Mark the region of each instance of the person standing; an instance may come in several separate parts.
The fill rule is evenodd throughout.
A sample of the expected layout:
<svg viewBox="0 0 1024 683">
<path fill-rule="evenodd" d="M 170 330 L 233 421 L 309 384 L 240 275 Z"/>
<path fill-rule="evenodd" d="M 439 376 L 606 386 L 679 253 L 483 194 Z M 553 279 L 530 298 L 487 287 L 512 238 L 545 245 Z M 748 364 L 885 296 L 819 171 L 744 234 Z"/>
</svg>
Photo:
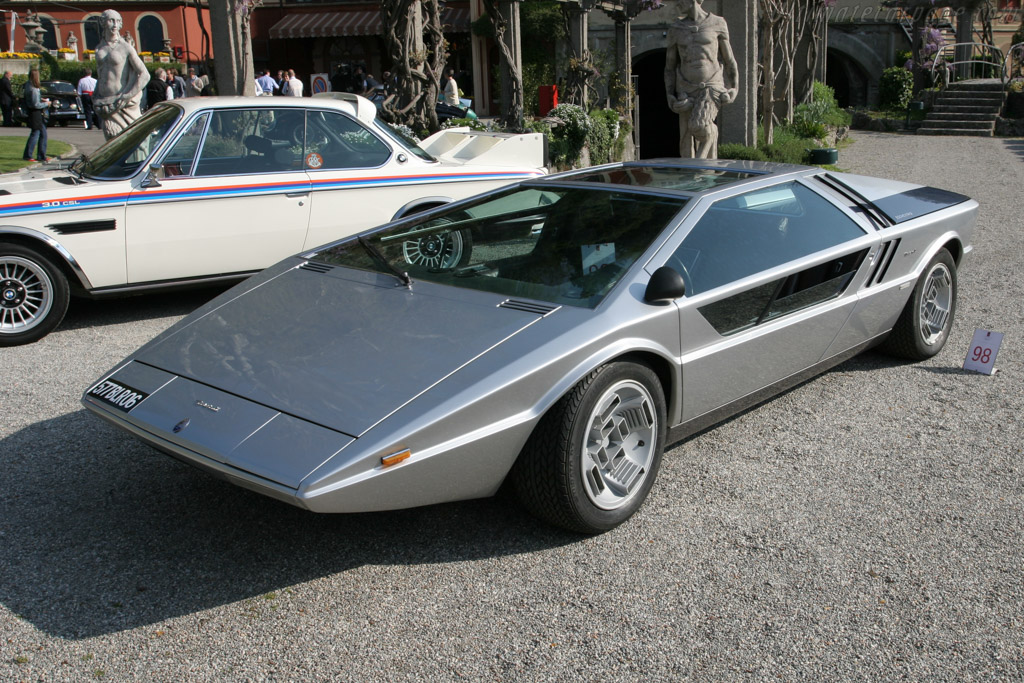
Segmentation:
<svg viewBox="0 0 1024 683">
<path fill-rule="evenodd" d="M 294 70 L 289 68 L 288 75 L 289 76 L 288 83 L 288 95 L 295 97 L 302 97 L 304 87 L 302 81 L 297 78 Z"/>
<path fill-rule="evenodd" d="M 166 101 L 173 98 L 173 92 L 166 79 L 166 71 L 162 68 L 157 68 L 153 74 L 153 76 L 146 87 L 146 108 L 150 109 L 160 102 Z"/>
<path fill-rule="evenodd" d="M 461 106 L 459 98 L 459 89 L 454 77 L 454 70 L 449 69 L 447 73 L 447 80 L 444 87 L 444 94 L 445 104 L 455 107 L 459 107 Z"/>
<path fill-rule="evenodd" d="M 14 96 L 10 79 L 11 75 L 11 71 L 5 71 L 2 78 L 0 78 L 0 109 L 2 109 L 2 116 L 3 126 L 8 127 L 13 126 L 13 110 Z"/>
<path fill-rule="evenodd" d="M 278 85 L 270 74 L 269 71 L 263 70 L 257 80 L 258 85 L 262 90 L 264 96 L 270 96 L 278 93 L 274 92 L 279 89 Z"/>
<path fill-rule="evenodd" d="M 38 69 L 31 69 L 29 78 L 24 87 L 24 99 L 29 121 L 30 132 L 23 155 L 24 160 L 33 161 L 32 150 L 34 146 L 37 148 L 34 160 L 40 162 L 50 161 L 46 155 L 47 141 L 47 133 L 44 112 L 49 106 L 49 100 L 41 96 L 40 75 Z"/>
<path fill-rule="evenodd" d="M 186 85 L 185 81 L 176 69 L 168 69 L 172 87 L 174 99 L 180 99 L 186 97 Z"/>
<path fill-rule="evenodd" d="M 78 81 L 77 90 L 81 100 L 85 118 L 85 129 L 87 130 L 94 126 L 99 127 L 96 121 L 93 103 L 93 96 L 97 83 L 96 79 L 92 77 L 92 70 L 86 67 L 84 76 Z"/>
<path fill-rule="evenodd" d="M 196 73 L 195 68 L 190 67 L 188 70 L 188 78 L 186 81 L 186 97 L 195 97 L 200 96 L 205 85 L 203 81 Z"/>
</svg>

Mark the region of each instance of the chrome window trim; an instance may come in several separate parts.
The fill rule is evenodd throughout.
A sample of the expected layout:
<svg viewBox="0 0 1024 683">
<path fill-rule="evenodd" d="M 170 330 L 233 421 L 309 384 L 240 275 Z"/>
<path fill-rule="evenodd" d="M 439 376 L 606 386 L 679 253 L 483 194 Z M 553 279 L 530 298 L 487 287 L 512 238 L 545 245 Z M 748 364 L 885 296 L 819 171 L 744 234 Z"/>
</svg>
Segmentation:
<svg viewBox="0 0 1024 683">
<path fill-rule="evenodd" d="M 203 109 L 193 113 L 180 127 L 176 135 L 168 137 L 167 144 L 162 150 L 159 158 L 159 162 L 162 166 L 166 157 L 180 139 L 196 120 L 205 115 L 210 114 L 211 109 Z M 205 123 L 200 140 L 193 155 L 191 168 L 195 169 L 197 162 L 197 157 L 205 142 L 209 130 L 210 120 L 212 120 L 212 113 Z M 195 177 L 192 173 L 184 175 L 171 176 L 165 179 L 191 178 Z"/>
<path fill-rule="evenodd" d="M 356 125 L 369 133 L 382 144 L 389 152 L 385 160 L 379 166 L 356 166 L 348 168 L 318 169 L 303 168 L 304 172 L 311 173 L 340 172 L 362 170 L 371 170 L 383 168 L 389 164 L 396 156 L 396 152 L 393 145 L 389 144 L 387 140 L 371 128 L 366 126 L 360 121 L 346 112 L 330 109 L 309 107 L 305 109 L 306 114 L 305 123 L 305 133 L 309 128 L 308 115 L 314 111 L 329 114 L 335 114 L 347 118 L 356 124 Z"/>
</svg>

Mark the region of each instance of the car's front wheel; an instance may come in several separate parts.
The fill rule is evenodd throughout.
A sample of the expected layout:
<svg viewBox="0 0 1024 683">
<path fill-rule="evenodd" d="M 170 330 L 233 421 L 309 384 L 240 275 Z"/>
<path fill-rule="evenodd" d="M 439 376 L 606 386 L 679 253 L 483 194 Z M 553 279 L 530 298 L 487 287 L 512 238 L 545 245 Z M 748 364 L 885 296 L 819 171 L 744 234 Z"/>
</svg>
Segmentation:
<svg viewBox="0 0 1024 683">
<path fill-rule="evenodd" d="M 644 502 L 653 484 L 660 466 L 666 435 L 666 405 L 660 381 L 648 366 L 630 362 L 614 362 L 602 366 L 585 377 L 543 417 L 513 468 L 512 481 L 521 502 L 536 516 L 569 530 L 585 533 L 600 533 L 611 529 L 628 520 Z"/>
<path fill-rule="evenodd" d="M 882 349 L 890 354 L 915 360 L 924 360 L 937 354 L 945 344 L 954 319 L 957 299 L 957 273 L 955 261 L 948 250 L 942 248 L 930 261 L 919 279 L 911 296 Z"/>
<path fill-rule="evenodd" d="M 69 301 L 69 287 L 66 277 L 50 260 L 34 250 L 17 244 L 0 243 L 0 346 L 11 346 L 34 342 L 52 331 L 62 320 L 67 310 Z"/>
</svg>

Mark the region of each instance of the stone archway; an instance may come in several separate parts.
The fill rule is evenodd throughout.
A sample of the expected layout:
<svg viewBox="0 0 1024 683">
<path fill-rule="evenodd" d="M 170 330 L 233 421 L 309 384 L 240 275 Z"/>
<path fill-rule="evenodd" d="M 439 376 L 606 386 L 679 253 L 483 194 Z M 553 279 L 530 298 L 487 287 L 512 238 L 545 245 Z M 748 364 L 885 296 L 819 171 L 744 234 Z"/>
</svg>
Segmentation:
<svg viewBox="0 0 1024 683">
<path fill-rule="evenodd" d="M 639 141 L 639 159 L 646 159 L 664 157 L 679 157 L 679 127 L 678 116 L 668 108 L 665 92 L 664 77 L 666 48 L 656 48 L 633 58 L 632 63 L 632 72 L 637 78 L 637 96 L 639 103 L 638 121 Z"/>
<path fill-rule="evenodd" d="M 878 83 L 883 70 L 889 65 L 879 56 L 878 50 L 872 46 L 875 41 L 867 42 L 856 35 L 845 32 L 837 27 L 830 26 L 828 36 L 827 66 L 826 83 L 835 89 L 838 97 L 841 90 L 848 91 L 850 99 L 849 105 L 875 105 L 878 101 Z M 854 79 L 845 83 L 839 79 Z M 839 62 L 833 66 L 833 61 Z"/>
<path fill-rule="evenodd" d="M 847 55 L 836 50 L 829 49 L 827 55 L 826 84 L 833 88 L 838 105 L 842 108 L 867 106 L 870 79 L 861 65 Z"/>
</svg>

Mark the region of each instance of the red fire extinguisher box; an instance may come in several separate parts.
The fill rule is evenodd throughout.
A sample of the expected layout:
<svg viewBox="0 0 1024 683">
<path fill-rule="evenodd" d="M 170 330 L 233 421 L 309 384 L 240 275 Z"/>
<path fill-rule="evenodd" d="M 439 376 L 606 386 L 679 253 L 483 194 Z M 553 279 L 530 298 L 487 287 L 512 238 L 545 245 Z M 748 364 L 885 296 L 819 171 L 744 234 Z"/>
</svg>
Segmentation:
<svg viewBox="0 0 1024 683">
<path fill-rule="evenodd" d="M 539 86 L 539 116 L 546 116 L 552 109 L 558 105 L 558 85 Z"/>
</svg>

